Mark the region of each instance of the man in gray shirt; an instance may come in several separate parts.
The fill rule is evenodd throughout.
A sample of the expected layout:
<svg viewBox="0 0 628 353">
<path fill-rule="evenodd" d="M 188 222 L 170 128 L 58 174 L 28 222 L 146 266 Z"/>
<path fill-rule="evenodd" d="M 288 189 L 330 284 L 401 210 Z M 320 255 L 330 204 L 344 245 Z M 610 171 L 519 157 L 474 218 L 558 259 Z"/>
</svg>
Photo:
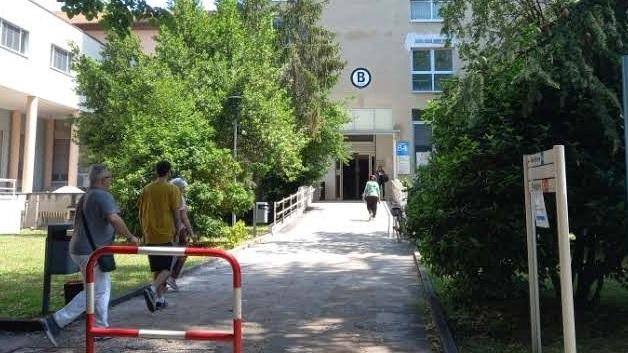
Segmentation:
<svg viewBox="0 0 628 353">
<path fill-rule="evenodd" d="M 94 250 L 87 235 L 86 225 L 96 248 L 112 244 L 116 233 L 126 236 L 129 242 L 138 245 L 139 241 L 129 230 L 120 216 L 118 207 L 110 191 L 112 174 L 104 165 L 96 164 L 89 169 L 90 187 L 78 203 L 74 226 L 75 233 L 69 244 L 70 255 L 74 262 L 80 267 L 83 278 L 85 278 L 86 266 L 90 255 Z M 56 339 L 61 329 L 73 321 L 85 311 L 86 305 L 85 291 L 81 291 L 66 306 L 55 313 L 41 320 L 45 333 L 53 345 L 57 346 Z M 111 287 L 111 281 L 110 272 L 103 272 L 97 265 L 94 266 L 95 280 L 94 284 L 96 324 L 103 327 L 108 327 L 108 309 Z M 83 223 L 83 216 L 87 223 Z"/>
</svg>

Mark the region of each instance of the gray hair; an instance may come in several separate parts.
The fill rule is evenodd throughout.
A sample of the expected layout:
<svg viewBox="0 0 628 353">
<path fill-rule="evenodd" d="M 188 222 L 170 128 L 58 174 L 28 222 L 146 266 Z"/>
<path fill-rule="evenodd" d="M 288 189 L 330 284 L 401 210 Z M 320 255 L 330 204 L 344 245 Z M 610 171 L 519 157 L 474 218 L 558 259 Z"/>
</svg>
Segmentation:
<svg viewBox="0 0 628 353">
<path fill-rule="evenodd" d="M 108 176 L 109 172 L 106 166 L 102 164 L 95 164 L 90 167 L 89 176 L 90 186 L 92 186 L 105 177 Z"/>
<path fill-rule="evenodd" d="M 170 182 L 176 186 L 181 189 L 183 189 L 187 187 L 187 182 L 182 178 L 178 177 L 171 180 Z"/>
</svg>

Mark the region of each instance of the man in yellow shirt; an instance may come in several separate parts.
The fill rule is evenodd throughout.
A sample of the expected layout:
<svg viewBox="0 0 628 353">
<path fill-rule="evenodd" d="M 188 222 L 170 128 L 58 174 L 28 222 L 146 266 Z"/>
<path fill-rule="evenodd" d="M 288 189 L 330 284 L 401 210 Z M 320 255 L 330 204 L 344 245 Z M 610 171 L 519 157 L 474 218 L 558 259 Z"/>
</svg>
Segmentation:
<svg viewBox="0 0 628 353">
<path fill-rule="evenodd" d="M 161 161 L 156 164 L 156 179 L 144 187 L 138 202 L 140 222 L 144 237 L 144 244 L 151 246 L 172 246 L 176 230 L 176 226 L 179 222 L 178 211 L 181 207 L 181 195 L 179 189 L 174 185 L 168 182 L 171 170 L 171 164 L 167 161 Z M 170 275 L 170 269 L 173 260 L 173 256 L 153 255 L 148 255 L 149 263 L 153 278 L 151 285 L 144 290 L 144 296 L 148 310 L 152 312 L 158 309 L 166 308 L 167 304 L 163 295 L 166 289 L 166 281 Z"/>
</svg>

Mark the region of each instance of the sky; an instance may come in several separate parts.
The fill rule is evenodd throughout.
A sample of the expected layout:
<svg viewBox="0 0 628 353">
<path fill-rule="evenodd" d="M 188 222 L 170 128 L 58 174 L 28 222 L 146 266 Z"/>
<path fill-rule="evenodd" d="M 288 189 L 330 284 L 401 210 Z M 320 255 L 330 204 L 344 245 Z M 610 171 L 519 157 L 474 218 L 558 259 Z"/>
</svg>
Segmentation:
<svg viewBox="0 0 628 353">
<path fill-rule="evenodd" d="M 55 11 L 59 11 L 62 3 L 59 3 L 55 0 L 33 0 L 36 2 L 50 10 Z M 167 3 L 167 0 L 145 0 L 149 5 L 154 6 L 165 7 Z M 209 10 L 215 9 L 214 0 L 202 0 L 205 7 Z"/>
</svg>

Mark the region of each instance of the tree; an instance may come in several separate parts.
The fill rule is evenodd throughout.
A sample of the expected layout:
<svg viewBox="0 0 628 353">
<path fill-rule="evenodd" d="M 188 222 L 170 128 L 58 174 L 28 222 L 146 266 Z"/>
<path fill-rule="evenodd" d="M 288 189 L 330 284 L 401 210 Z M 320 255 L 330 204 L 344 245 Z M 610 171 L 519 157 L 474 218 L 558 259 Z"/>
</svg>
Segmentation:
<svg viewBox="0 0 628 353">
<path fill-rule="evenodd" d="M 254 44 L 248 43 L 249 34 L 242 23 L 242 14 L 235 0 L 219 1 L 216 14 L 210 15 L 201 9 L 196 0 L 179 0 L 171 9 L 172 16 L 162 20 L 155 56 L 141 54 L 136 37 L 110 32 L 100 63 L 79 54 L 77 64 L 79 93 L 86 98 L 84 112 L 79 120 L 80 143 L 88 149 L 90 161 L 104 161 L 111 165 L 114 172 L 120 176 L 114 186 L 126 211 L 135 218 L 135 202 L 140 189 L 150 178 L 152 167 L 157 160 L 165 158 L 175 163 L 177 173 L 186 177 L 190 183 L 189 199 L 194 222 L 199 228 L 215 234 L 222 215 L 232 212 L 242 213 L 252 207 L 254 182 L 270 172 L 291 181 L 301 170 L 300 152 L 305 140 L 296 127 L 287 95 L 279 86 L 279 71 L 273 66 L 274 58 L 271 54 L 264 58 L 251 51 L 255 43 L 271 48 L 275 39 L 260 32 Z M 237 118 L 241 129 L 237 159 L 232 157 L 233 120 Z M 228 97 L 238 95 L 237 101 Z"/>
<path fill-rule="evenodd" d="M 99 18 L 105 28 L 123 36 L 128 35 L 133 24 L 139 21 L 145 20 L 152 21 L 169 15 L 168 11 L 159 7 L 152 7 L 144 0 L 57 0 L 57 2 L 63 3 L 61 9 L 71 18 L 79 14 L 83 15 L 89 20 Z"/>
<path fill-rule="evenodd" d="M 453 0 L 444 7 L 445 31 L 456 40 L 463 60 L 467 63 L 464 75 L 453 82 L 427 111 L 434 124 L 434 139 L 437 151 L 430 165 L 420 169 L 409 200 L 409 224 L 420 241 L 423 254 L 437 273 L 454 278 L 459 290 L 484 298 L 512 295 L 522 274 L 527 272 L 523 199 L 521 156 L 550 148 L 553 144 L 564 144 L 566 148 L 570 229 L 577 237 L 572 243 L 573 271 L 576 283 L 576 304 L 583 307 L 597 300 L 605 277 L 611 276 L 626 282 L 626 258 L 628 254 L 628 242 L 625 236 L 624 149 L 619 101 L 620 89 L 620 56 L 628 41 L 626 3 L 603 0 L 587 0 L 578 2 L 554 1 L 541 5 L 535 1 Z M 558 282 L 557 246 L 554 231 L 539 233 L 540 276 Z"/>
<path fill-rule="evenodd" d="M 335 160 L 347 160 L 347 153 L 343 141 L 342 126 L 349 118 L 343 105 L 330 99 L 330 92 L 344 66 L 332 33 L 317 25 L 324 4 L 311 0 L 288 1 L 284 10 L 277 11 L 265 0 L 234 1 L 218 0 L 215 16 L 205 16 L 203 20 L 188 18 L 188 24 L 204 26 L 204 30 L 187 27 L 181 20 L 177 26 L 172 18 L 173 11 L 147 5 L 146 0 L 57 0 L 65 5 L 61 7 L 70 17 L 81 13 L 89 19 L 99 17 L 104 25 L 121 37 L 129 35 L 131 24 L 141 20 L 151 20 L 176 30 L 187 30 L 187 41 L 169 54 L 176 58 L 179 50 L 187 55 L 190 62 L 206 61 L 192 72 L 182 66 L 171 68 L 179 75 L 194 75 L 199 85 L 191 84 L 195 93 L 204 99 L 197 102 L 199 109 L 214 109 L 218 106 L 223 107 L 223 114 L 214 121 L 218 146 L 228 147 L 231 143 L 232 123 L 237 112 L 246 135 L 238 146 L 243 153 L 240 161 L 245 164 L 250 180 L 265 190 L 271 199 L 294 191 L 298 185 L 312 184 L 320 179 Z M 255 120 L 246 118 L 255 112 L 257 121 L 271 117 L 288 123 L 291 118 L 274 112 L 278 110 L 285 111 L 286 103 L 297 117 L 294 131 L 287 135 L 266 123 L 266 131 L 255 131 L 246 123 Z M 270 26 L 276 12 L 287 19 L 288 27 L 277 35 Z M 269 149 L 287 149 L 291 151 L 280 159 L 274 159 L 273 154 L 263 152 Z M 292 143 L 284 144 L 279 137 L 295 137 Z M 267 157 L 267 164 L 252 162 L 261 156 Z M 226 97 L 242 96 L 247 92 L 251 93 L 249 97 L 236 100 Z M 220 80 L 206 80 L 209 71 L 213 77 L 220 75 Z M 195 0 L 191 4 L 201 13 L 199 2 Z M 293 152 L 299 152 L 300 163 L 294 160 Z M 180 3 L 172 1 L 169 6 L 174 10 Z M 266 94 L 276 98 L 262 99 Z M 187 44 L 194 44 L 194 49 L 187 48 Z M 258 112 L 266 112 L 266 116 L 259 116 Z M 268 44 L 274 38 L 273 45 Z M 176 59 L 170 63 L 176 65 Z"/>
<path fill-rule="evenodd" d="M 156 56 L 167 63 L 172 71 L 189 86 L 190 91 L 195 92 L 197 109 L 210 117 L 212 125 L 216 131 L 216 143 L 223 148 L 233 148 L 233 122 L 237 119 L 239 129 L 237 150 L 238 160 L 243 166 L 243 174 L 237 178 L 241 181 L 251 180 L 256 184 L 269 172 L 292 181 L 302 168 L 300 153 L 305 141 L 297 126 L 285 90 L 280 87 L 279 71 L 274 65 L 276 53 L 273 46 L 275 41 L 270 12 L 258 12 L 256 18 L 257 24 L 245 21 L 244 12 L 235 0 L 218 1 L 216 14 L 209 15 L 191 0 L 179 0 L 173 7 L 173 18 L 162 26 Z"/>
<path fill-rule="evenodd" d="M 302 153 L 302 158 L 305 169 L 293 185 L 310 185 L 321 179 L 335 160 L 346 160 L 348 155 L 344 145 L 344 137 L 342 133 L 342 127 L 348 120 L 347 110 L 343 105 L 330 99 L 331 91 L 336 84 L 344 65 L 334 33 L 319 25 L 325 1 L 307 0 L 289 0 L 278 9 L 278 45 L 281 55 L 279 63 L 283 69 L 282 83 L 288 90 L 298 123 L 307 138 L 307 144 Z M 266 184 L 276 184 L 271 179 Z"/>
<path fill-rule="evenodd" d="M 85 109 L 78 120 L 80 144 L 87 151 L 90 162 L 103 162 L 109 165 L 116 176 L 114 188 L 127 218 L 133 224 L 136 219 L 136 201 L 141 189 L 151 178 L 155 163 L 162 158 L 174 162 L 176 172 L 190 181 L 189 199 L 195 222 L 199 228 L 207 231 L 216 230 L 216 216 L 243 203 L 238 201 L 238 195 L 247 194 L 243 186 L 231 183 L 232 177 L 239 169 L 230 156 L 230 151 L 218 148 L 213 141 L 214 130 L 207 120 L 196 110 L 194 97 L 184 84 L 170 73 L 160 62 L 141 53 L 137 40 L 129 36 L 121 38 L 112 33 L 105 45 L 100 63 L 82 55 L 75 66 L 78 73 L 78 92 L 85 97 Z M 216 175 L 224 175 L 225 179 L 212 177 Z"/>
</svg>

